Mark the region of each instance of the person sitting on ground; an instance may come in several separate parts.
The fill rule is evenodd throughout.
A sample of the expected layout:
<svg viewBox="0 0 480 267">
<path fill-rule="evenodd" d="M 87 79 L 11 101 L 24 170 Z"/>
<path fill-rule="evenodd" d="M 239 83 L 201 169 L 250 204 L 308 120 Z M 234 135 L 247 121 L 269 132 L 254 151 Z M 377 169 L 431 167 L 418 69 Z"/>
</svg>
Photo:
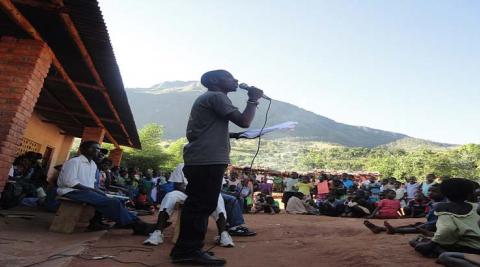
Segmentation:
<svg viewBox="0 0 480 267">
<path fill-rule="evenodd" d="M 344 213 L 345 209 L 344 201 L 337 198 L 335 194 L 332 191 L 327 197 L 326 201 L 322 202 L 319 206 L 319 208 L 320 214 L 328 216 L 337 217 Z"/>
<path fill-rule="evenodd" d="M 319 213 L 317 208 L 315 205 L 312 200 L 306 198 L 303 193 L 299 192 L 297 192 L 290 197 L 286 207 L 285 210 L 287 214 L 310 214 L 315 215 Z"/>
<path fill-rule="evenodd" d="M 154 210 L 154 208 L 153 203 L 149 200 L 148 193 L 147 189 L 142 186 L 140 186 L 139 190 L 139 194 L 135 200 L 134 202 L 135 204 L 135 208 L 137 211 L 147 211 L 142 213 L 143 214 L 153 214 Z"/>
<path fill-rule="evenodd" d="M 20 204 L 24 198 L 32 198 L 37 197 L 36 187 L 30 180 L 29 174 L 31 169 L 31 161 L 23 155 L 16 158 L 12 167 L 13 173 L 10 174 L 9 181 L 6 185 L 4 190 L 1 195 L 0 204 L 1 208 L 8 209 L 14 207 Z"/>
<path fill-rule="evenodd" d="M 417 192 L 415 195 L 415 199 L 409 201 L 406 208 L 405 209 L 405 215 L 411 218 L 417 218 L 424 217 L 426 213 L 427 205 L 427 203 L 425 197 L 422 192 Z"/>
<path fill-rule="evenodd" d="M 310 199 L 311 197 L 311 191 L 313 188 L 314 187 L 307 176 L 303 176 L 299 179 L 300 181 L 296 184 L 294 186 L 298 192 L 302 193 L 304 196 L 304 198 Z"/>
<path fill-rule="evenodd" d="M 282 198 L 282 201 L 286 207 L 288 202 L 288 201 L 291 196 L 295 194 L 296 191 L 295 186 L 298 182 L 299 181 L 298 177 L 298 173 L 294 172 L 292 172 L 290 177 L 287 177 L 284 181 L 284 190 Z"/>
<path fill-rule="evenodd" d="M 265 213 L 274 214 L 278 213 L 280 212 L 280 208 L 276 205 L 274 200 L 271 195 L 267 195 L 263 193 L 259 192 L 255 197 L 254 209 L 254 213 L 258 213 L 262 211 Z"/>
<path fill-rule="evenodd" d="M 444 252 L 456 252 L 480 254 L 480 227 L 479 225 L 480 217 L 477 203 L 466 202 L 474 192 L 475 182 L 461 178 L 452 178 L 441 183 L 440 188 L 441 192 L 448 200 L 448 202 L 438 203 L 435 208 L 435 213 L 438 217 L 436 225 L 436 231 L 432 239 L 420 237 L 410 242 L 410 244 L 418 252 L 427 257 L 435 257 Z"/>
<path fill-rule="evenodd" d="M 335 193 L 336 198 L 341 200 L 344 201 L 346 200 L 347 196 L 347 191 L 342 181 L 337 177 L 336 177 L 331 180 L 330 189 L 330 190 L 334 195 Z"/>
<path fill-rule="evenodd" d="M 86 203 L 94 207 L 96 211 L 106 218 L 116 222 L 119 226 L 132 228 L 135 234 L 146 235 L 152 231 L 153 225 L 147 224 L 131 213 L 123 206 L 122 202 L 117 199 L 107 197 L 103 191 L 95 188 L 97 167 L 94 161 L 100 150 L 100 146 L 98 142 L 92 141 L 86 141 L 80 144 L 80 155 L 65 162 L 62 167 L 57 183 L 58 187 L 57 191 L 58 195 L 68 198 L 75 201 Z"/>
<path fill-rule="evenodd" d="M 409 181 L 405 184 L 405 188 L 407 195 L 407 200 L 406 198 L 407 203 L 411 200 L 415 199 L 415 194 L 419 191 L 420 187 L 421 186 L 417 183 L 417 179 L 415 176 L 411 176 L 408 180 Z"/>
<path fill-rule="evenodd" d="M 445 198 L 441 192 L 439 185 L 434 185 L 429 188 L 429 197 L 431 200 L 428 205 L 429 209 L 426 217 L 427 221 L 423 223 L 419 222 L 412 224 L 398 227 L 394 227 L 387 221 L 384 222 L 384 227 L 377 226 L 370 222 L 368 220 L 364 221 L 364 225 L 376 234 L 383 232 L 387 232 L 389 234 L 407 234 L 420 233 L 427 236 L 432 236 L 436 229 L 437 216 L 435 214 L 435 208 L 438 203 L 446 202 Z"/>
<path fill-rule="evenodd" d="M 112 174 L 110 170 L 113 164 L 111 160 L 107 158 L 104 158 L 99 164 L 99 188 L 103 190 L 101 191 L 106 191 L 106 190 L 110 191 L 110 186 L 114 184 L 114 182 L 112 179 Z"/>
<path fill-rule="evenodd" d="M 406 192 L 404 187 L 402 187 L 402 183 L 398 181 L 395 181 L 394 186 L 394 190 L 396 193 L 396 195 L 395 199 L 399 200 L 402 208 L 406 207 L 407 204 L 405 200 L 406 200 Z"/>
<path fill-rule="evenodd" d="M 42 163 L 43 159 L 43 155 L 40 153 L 30 151 L 24 154 L 29 159 L 31 163 L 29 173 L 28 175 L 31 183 L 34 184 L 37 189 L 37 191 L 41 190 L 45 190 L 48 184 L 47 179 L 47 174 L 43 167 Z"/>
<path fill-rule="evenodd" d="M 184 164 L 180 163 L 174 170 L 169 178 L 169 182 L 174 182 L 175 190 L 166 194 L 161 203 L 155 230 L 151 232 L 150 237 L 142 243 L 146 245 L 158 245 L 164 242 L 164 231 L 171 223 L 168 221 L 171 217 L 175 209 L 177 203 L 183 204 L 187 198 L 185 191 L 188 183 L 183 171 Z M 219 193 L 217 207 L 211 216 L 216 222 L 218 231 L 218 235 L 216 238 L 218 244 L 223 247 L 233 247 L 234 245 L 233 241 L 226 228 L 226 218 L 227 214 L 222 196 Z"/>
<path fill-rule="evenodd" d="M 240 200 L 241 198 L 243 208 L 243 212 L 246 213 L 250 212 L 252 207 L 253 207 L 253 196 L 252 198 L 253 192 L 253 184 L 250 180 L 249 178 L 242 178 L 242 179 L 237 188 L 237 192 L 236 193 Z"/>
<path fill-rule="evenodd" d="M 329 188 L 329 184 L 327 175 L 325 173 L 321 173 L 319 177 L 319 180 L 316 186 L 317 186 L 317 196 L 316 194 L 317 201 L 317 205 L 326 200 L 328 195 L 330 191 Z"/>
<path fill-rule="evenodd" d="M 241 181 L 240 180 L 238 177 L 238 173 L 233 171 L 232 171 L 229 178 L 227 182 L 227 186 L 228 190 L 227 191 L 231 192 L 235 192 L 237 188 Z"/>
<path fill-rule="evenodd" d="M 448 267 L 479 267 L 480 265 L 480 255 L 476 254 L 465 253 L 455 252 L 442 252 L 438 258 L 437 263 L 441 264 Z"/>
<path fill-rule="evenodd" d="M 354 183 L 353 181 L 347 173 L 342 173 L 342 182 L 346 190 L 348 190 L 354 187 Z"/>
<path fill-rule="evenodd" d="M 277 174 L 276 173 L 273 179 L 273 191 L 276 192 L 283 192 L 283 178 Z"/>
<path fill-rule="evenodd" d="M 424 182 L 421 183 L 419 187 L 422 193 L 425 195 L 428 193 L 429 187 L 437 183 L 435 181 L 436 179 L 436 175 L 433 173 L 428 173 L 426 177 Z"/>
<path fill-rule="evenodd" d="M 153 169 L 147 169 L 145 173 L 145 176 L 141 179 L 139 184 L 139 188 L 142 188 L 145 192 L 147 196 L 149 204 L 150 203 L 154 203 L 154 201 L 151 196 L 152 195 L 152 191 L 156 184 L 153 180 L 153 177 L 154 173 Z"/>
<path fill-rule="evenodd" d="M 168 181 L 162 176 L 164 175 L 157 175 L 157 176 L 155 180 L 155 185 L 151 192 L 151 197 L 154 201 L 154 204 L 157 206 L 161 203 L 166 194 L 175 190 L 174 185 L 174 183 Z M 171 173 L 169 176 L 170 177 Z"/>
<path fill-rule="evenodd" d="M 128 173 L 127 169 L 122 167 L 119 171 L 119 175 L 115 181 L 115 186 L 125 188 L 126 190 L 126 182 L 128 179 Z"/>
<path fill-rule="evenodd" d="M 259 185 L 259 191 L 264 194 L 270 196 L 272 195 L 273 189 L 273 184 L 269 183 L 268 182 L 266 177 L 263 177 L 260 184 Z"/>
<path fill-rule="evenodd" d="M 140 176 L 136 170 L 136 168 L 129 168 L 128 171 L 128 175 L 125 182 L 127 190 L 128 190 L 128 196 L 133 200 L 138 196 L 139 192 L 139 186 Z"/>
<path fill-rule="evenodd" d="M 353 198 L 347 202 L 345 210 L 345 216 L 347 217 L 362 218 L 370 215 L 373 209 L 371 204 L 368 200 L 368 196 L 364 190 L 358 189 L 354 194 Z"/>
<path fill-rule="evenodd" d="M 386 178 L 382 179 L 381 184 L 380 191 L 382 192 L 388 189 L 393 190 L 395 189 L 393 181 L 397 179 L 393 177 L 390 178 Z"/>
<path fill-rule="evenodd" d="M 379 195 L 381 191 L 380 188 L 381 187 L 380 183 L 378 183 L 375 176 L 369 176 L 369 179 L 363 183 L 362 187 L 365 190 L 370 193 L 369 200 L 372 204 L 377 203 L 380 199 Z"/>
<path fill-rule="evenodd" d="M 369 217 L 370 218 L 385 219 L 396 219 L 400 217 L 398 213 L 401 207 L 400 206 L 400 201 L 395 199 L 396 195 L 395 191 L 388 189 L 383 192 L 385 195 L 385 199 L 380 200 L 377 204 L 376 208 Z"/>
<path fill-rule="evenodd" d="M 253 236 L 257 233 L 248 228 L 245 223 L 243 216 L 243 205 L 242 200 L 236 197 L 226 193 L 222 192 L 221 191 L 221 195 L 224 201 L 227 216 L 226 217 L 227 221 L 227 225 L 228 231 L 231 236 Z"/>
</svg>

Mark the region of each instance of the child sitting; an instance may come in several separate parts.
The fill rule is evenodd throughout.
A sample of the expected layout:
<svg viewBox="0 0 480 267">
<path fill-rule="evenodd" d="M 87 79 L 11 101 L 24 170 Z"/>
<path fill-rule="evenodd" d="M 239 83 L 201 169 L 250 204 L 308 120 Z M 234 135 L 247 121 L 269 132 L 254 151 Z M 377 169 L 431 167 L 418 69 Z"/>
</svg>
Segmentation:
<svg viewBox="0 0 480 267">
<path fill-rule="evenodd" d="M 255 198 L 254 209 L 254 213 L 259 213 L 257 212 L 263 211 L 266 213 L 275 214 L 280 212 L 280 209 L 277 204 L 274 200 L 272 196 L 267 195 L 263 193 L 258 193 Z"/>
<path fill-rule="evenodd" d="M 380 200 L 377 204 L 377 207 L 369 218 L 386 219 L 395 219 L 399 218 L 399 216 L 398 212 L 400 209 L 400 201 L 396 199 L 395 200 L 396 194 L 396 192 L 392 190 L 388 189 L 384 191 L 385 199 Z"/>
<path fill-rule="evenodd" d="M 395 227 L 391 226 L 387 221 L 383 222 L 385 227 L 375 225 L 367 220 L 363 224 L 368 228 L 374 233 L 377 234 L 381 232 L 386 232 L 389 234 L 405 234 L 418 233 L 423 234 L 428 236 L 432 236 L 436 229 L 437 216 L 434 214 L 437 203 L 445 202 L 444 196 L 440 193 L 440 188 L 437 184 L 429 188 L 429 197 L 431 200 L 428 205 L 429 206 L 429 210 L 427 214 L 427 220 L 425 223 L 419 222 L 413 224 Z"/>
<path fill-rule="evenodd" d="M 410 217 L 413 218 L 420 218 L 425 216 L 426 214 L 427 204 L 425 200 L 425 197 L 422 192 L 417 192 L 414 199 L 409 201 L 406 208 L 405 209 L 405 214 Z"/>
<path fill-rule="evenodd" d="M 435 234 L 431 240 L 427 238 L 417 238 L 409 243 L 413 247 L 424 256 L 437 257 L 440 253 L 447 252 L 480 253 L 480 229 L 479 225 L 480 217 L 478 210 L 479 205 L 475 203 L 470 203 L 466 201 L 474 193 L 475 183 L 469 180 L 460 178 L 452 178 L 441 183 L 440 188 L 441 192 L 450 202 L 438 203 L 435 208 L 435 213 L 438 217 Z"/>
<path fill-rule="evenodd" d="M 443 252 L 438 258 L 437 263 L 441 264 L 448 267 L 476 267 L 480 266 L 480 255 L 476 254 L 472 254 L 456 252 Z"/>
<path fill-rule="evenodd" d="M 295 192 L 289 199 L 286 208 L 286 213 L 291 214 L 318 214 L 318 211 L 314 201 L 304 196 L 303 193 L 299 192 Z"/>
<path fill-rule="evenodd" d="M 328 182 L 327 175 L 323 173 L 319 176 L 319 181 L 316 186 L 317 186 L 317 196 L 316 194 L 317 199 L 317 203 L 323 202 L 327 197 L 329 192 L 329 184 Z"/>
<path fill-rule="evenodd" d="M 406 200 L 405 202 L 407 195 L 405 189 L 404 187 L 403 189 L 401 182 L 397 181 L 395 181 L 394 186 L 396 194 L 396 199 L 400 201 L 401 205 L 402 208 L 406 207 Z"/>
<path fill-rule="evenodd" d="M 370 176 L 368 181 L 365 182 L 363 186 L 365 190 L 369 192 L 370 196 L 370 201 L 371 203 L 375 203 L 379 201 L 380 196 L 380 187 L 381 187 L 380 183 L 377 182 L 375 177 L 374 176 Z"/>
<path fill-rule="evenodd" d="M 305 176 L 303 176 L 300 178 L 300 182 L 299 182 L 293 187 L 297 188 L 297 191 L 302 193 L 306 198 L 310 198 L 311 194 L 311 191 L 313 188 L 314 187 L 312 183 L 310 183 L 309 178 Z"/>
<path fill-rule="evenodd" d="M 344 213 L 345 209 L 344 201 L 338 199 L 334 193 L 330 193 L 328 196 L 326 201 L 322 202 L 319 206 L 320 213 L 323 215 L 331 216 L 335 217 L 339 216 Z"/>
<path fill-rule="evenodd" d="M 362 218 L 371 214 L 371 209 L 372 209 L 371 205 L 368 200 L 370 199 L 364 190 L 359 189 L 355 193 L 355 194 L 352 199 L 347 202 L 345 210 L 345 216 L 350 217 L 358 218 Z"/>
</svg>

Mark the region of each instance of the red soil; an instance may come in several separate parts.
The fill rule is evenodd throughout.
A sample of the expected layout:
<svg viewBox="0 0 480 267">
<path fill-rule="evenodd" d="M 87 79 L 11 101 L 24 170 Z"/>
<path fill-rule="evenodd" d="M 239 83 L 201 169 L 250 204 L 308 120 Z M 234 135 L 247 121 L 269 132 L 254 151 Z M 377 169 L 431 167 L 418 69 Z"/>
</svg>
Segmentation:
<svg viewBox="0 0 480 267">
<path fill-rule="evenodd" d="M 391 267 L 398 266 L 422 267 L 437 266 L 432 259 L 423 258 L 408 245 L 408 240 L 413 239 L 416 235 L 388 235 L 384 233 L 375 235 L 362 225 L 363 219 L 334 218 L 321 216 L 310 216 L 279 214 L 275 215 L 255 214 L 246 216 L 247 225 L 257 231 L 258 235 L 253 237 L 234 237 L 236 248 L 226 248 L 216 247 L 212 250 L 217 256 L 226 258 L 229 266 L 330 266 L 387 266 Z M 112 230 L 93 245 L 97 247 L 112 246 L 134 246 L 147 249 L 142 251 L 125 248 L 89 248 L 85 254 L 94 255 L 117 255 L 117 259 L 125 261 L 139 261 L 149 265 L 162 266 L 173 266 L 169 261 L 168 253 L 172 247 L 171 238 L 173 234 L 173 226 L 166 230 L 166 243 L 156 247 L 146 247 L 141 245 L 144 237 L 132 236 L 128 230 Z M 111 260 L 87 261 L 76 258 L 69 266 L 73 267 L 94 266 L 126 266 Z M 207 237 L 206 248 L 214 245 L 213 239 L 216 232 L 214 225 L 211 220 Z M 418 220 L 391 220 L 392 225 L 401 225 L 410 223 Z M 378 225 L 383 223 L 379 220 L 371 220 Z"/>
</svg>

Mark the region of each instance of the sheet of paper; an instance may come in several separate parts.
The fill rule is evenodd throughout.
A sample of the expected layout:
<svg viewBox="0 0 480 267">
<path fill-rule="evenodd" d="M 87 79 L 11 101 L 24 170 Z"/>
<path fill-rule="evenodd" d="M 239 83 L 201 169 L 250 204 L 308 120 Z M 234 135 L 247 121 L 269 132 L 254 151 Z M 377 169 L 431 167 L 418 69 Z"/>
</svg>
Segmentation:
<svg viewBox="0 0 480 267">
<path fill-rule="evenodd" d="M 261 134 L 263 136 L 264 134 L 276 131 L 283 130 L 291 130 L 295 128 L 299 122 L 295 122 L 289 121 L 287 122 L 282 123 L 266 128 L 264 128 Z M 261 129 L 251 129 L 253 130 L 248 130 L 241 134 L 240 137 L 249 138 L 255 138 L 261 135 L 260 134 Z"/>
</svg>

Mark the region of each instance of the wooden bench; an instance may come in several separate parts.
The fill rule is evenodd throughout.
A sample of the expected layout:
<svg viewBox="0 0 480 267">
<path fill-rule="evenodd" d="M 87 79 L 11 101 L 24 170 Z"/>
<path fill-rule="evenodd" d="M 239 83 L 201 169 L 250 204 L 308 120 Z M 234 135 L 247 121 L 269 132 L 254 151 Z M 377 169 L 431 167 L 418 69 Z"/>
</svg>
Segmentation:
<svg viewBox="0 0 480 267">
<path fill-rule="evenodd" d="M 176 204 L 175 209 L 176 215 L 176 219 L 174 229 L 174 233 L 172 239 L 172 243 L 176 243 L 178 239 L 180 231 L 180 226 L 182 207 L 184 205 L 177 203 Z"/>
<path fill-rule="evenodd" d="M 85 203 L 81 203 L 62 197 L 57 197 L 61 204 L 59 208 L 50 227 L 50 231 L 60 233 L 65 233 L 69 234 L 75 232 L 84 232 L 88 226 L 95 213 L 95 208 Z"/>
</svg>

